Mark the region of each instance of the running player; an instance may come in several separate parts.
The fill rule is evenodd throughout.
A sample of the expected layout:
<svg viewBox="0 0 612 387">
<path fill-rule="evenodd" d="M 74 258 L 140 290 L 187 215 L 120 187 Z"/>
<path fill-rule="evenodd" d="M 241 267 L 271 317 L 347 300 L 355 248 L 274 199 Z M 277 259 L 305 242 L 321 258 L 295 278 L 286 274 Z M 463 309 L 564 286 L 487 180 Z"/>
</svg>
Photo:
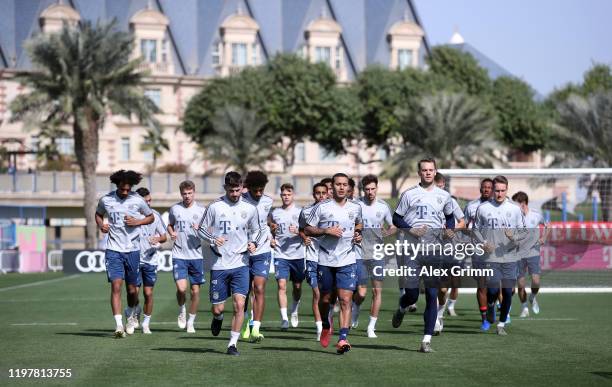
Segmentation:
<svg viewBox="0 0 612 387">
<path fill-rule="evenodd" d="M 447 302 L 448 288 L 440 288 L 438 294 L 438 313 L 436 325 L 434 330 L 434 334 L 438 334 L 442 332 L 444 324 L 444 315 L 448 303 L 449 314 L 452 316 L 457 316 L 454 308 L 458 295 L 459 282 L 460 278 L 450 275 L 450 285 L 453 287 Z M 451 198 L 453 205 L 453 213 L 455 220 L 455 230 L 463 229 L 465 227 L 464 214 L 456 200 L 452 195 Z M 433 179 L 437 187 L 444 190 L 446 189 L 446 179 L 444 175 L 438 172 Z M 453 257 L 447 257 L 450 259 L 446 263 L 448 268 L 455 266 L 462 265 L 464 260 L 458 261 Z M 454 242 L 459 242 L 463 234 L 454 234 Z"/>
<path fill-rule="evenodd" d="M 382 299 L 382 288 L 384 259 L 374 259 L 374 245 L 384 243 L 384 237 L 394 234 L 396 230 L 392 223 L 391 210 L 386 202 L 377 198 L 378 178 L 372 174 L 362 177 L 361 185 L 365 195 L 358 201 L 362 209 L 363 223 L 363 234 L 362 249 L 356 247 L 357 255 L 358 287 L 353 297 L 352 314 L 352 327 L 357 328 L 360 308 L 366 296 L 368 279 L 372 281 L 372 300 L 368 326 L 366 331 L 369 338 L 376 338 L 375 330 Z"/>
<path fill-rule="evenodd" d="M 476 211 L 480 205 L 492 199 L 493 189 L 493 180 L 489 178 L 484 178 L 480 184 L 480 197 L 468 203 L 465 208 L 464 211 L 466 222 L 466 227 L 468 230 L 473 227 L 475 221 Z M 490 328 L 490 324 L 486 318 L 487 310 L 487 298 L 486 277 L 475 277 L 477 284 L 477 301 L 481 318 L 481 331 L 488 331 Z M 473 269 L 481 269 L 485 268 L 482 257 L 474 254 L 471 258 L 471 264 Z"/>
<path fill-rule="evenodd" d="M 233 315 L 231 327 L 230 339 L 227 349 L 227 354 L 236 356 L 240 354 L 236 348 L 244 318 L 244 307 L 250 284 L 249 261 L 249 254 L 254 254 L 258 247 L 267 237 L 266 232 L 261 230 L 257 208 L 242 197 L 242 182 L 240 174 L 236 172 L 229 172 L 225 175 L 224 186 L 226 194 L 209 205 L 199 225 L 198 233 L 200 237 L 210 243 L 214 256 L 211 272 L 210 299 L 212 306 L 213 318 L 211 324 L 211 332 L 214 336 L 218 336 L 221 330 L 226 299 L 231 296 L 233 301 Z"/>
<path fill-rule="evenodd" d="M 197 233 L 199 222 L 203 215 L 205 208 L 195 202 L 195 185 L 190 179 L 180 183 L 179 188 L 182 201 L 172 206 L 169 211 L 169 223 L 167 229 L 172 241 L 174 241 L 172 250 L 173 268 L 173 274 L 176 285 L 176 297 L 179 307 L 179 314 L 177 320 L 178 326 L 181 330 L 187 328 L 187 333 L 195 333 L 195 322 L 200 296 L 200 286 L 205 283 L 203 259 L 201 241 Z M 190 283 L 191 301 L 189 309 L 189 319 L 186 318 L 186 309 L 185 305 L 188 278 Z"/>
<path fill-rule="evenodd" d="M 546 240 L 550 231 L 547 223 L 541 213 L 533 209 L 529 208 L 528 203 L 529 199 L 526 193 L 519 191 L 511 197 L 513 201 L 518 204 L 525 218 L 525 222 L 529 232 L 528 237 L 521 242 L 520 250 L 521 260 L 519 263 L 518 294 L 522 304 L 520 317 L 524 318 L 529 316 L 529 310 L 527 301 L 526 284 L 526 277 L 527 271 L 531 277 L 531 293 L 529 296 L 529 303 L 534 314 L 539 314 L 540 308 L 536 299 L 540 286 L 540 276 L 541 272 L 540 261 L 540 249 Z M 544 227 L 543 231 L 540 230 L 540 226 Z"/>
<path fill-rule="evenodd" d="M 338 173 L 333 176 L 333 199 L 328 199 L 317 204 L 312 211 L 305 228 L 305 232 L 307 236 L 321 237 L 319 241 L 318 281 L 321 294 L 320 311 L 323 316 L 327 316 L 333 287 L 337 288 L 339 302 L 341 307 L 340 318 L 340 330 L 339 339 L 336 346 L 338 354 L 342 354 L 352 349 L 347 339 L 350 326 L 352 296 L 356 286 L 356 275 L 354 243 L 361 243 L 362 220 L 361 208 L 357 202 L 347 199 L 347 194 L 349 187 L 349 177 L 342 173 Z M 329 319 L 325 319 L 320 342 L 323 347 L 328 347 L 331 334 L 331 324 Z"/>
<path fill-rule="evenodd" d="M 412 244 L 423 246 L 428 244 L 439 245 L 443 244 L 442 238 L 449 238 L 455 225 L 453 213 L 454 207 L 449 193 L 435 186 L 434 179 L 437 170 L 435 159 L 428 158 L 419 161 L 417 165 L 420 183 L 404 192 L 401 196 L 398 206 L 393 216 L 393 224 L 404 232 L 400 235 Z M 407 308 L 418 300 L 419 294 L 419 276 L 421 269 L 436 266 L 441 264 L 442 257 L 434 251 L 434 254 L 420 254 L 415 257 L 411 257 L 406 263 L 409 268 L 413 269 L 415 274 L 407 276 L 407 287 L 400 299 L 400 304 L 393 316 L 392 322 L 393 328 L 398 328 L 401 324 Z M 425 284 L 426 306 L 424 313 L 424 336 L 418 352 L 432 353 L 431 340 L 437 319 L 437 297 L 439 282 L 438 278 L 431 276 L 423 276 Z"/>
<path fill-rule="evenodd" d="M 242 334 L 243 339 L 249 339 L 253 342 L 260 342 L 264 337 L 260 332 L 261 323 L 263 316 L 265 305 L 265 288 L 269 273 L 272 256 L 270 244 L 271 238 L 270 230 L 267 223 L 269 213 L 272 208 L 273 200 L 270 196 L 263 194 L 268 181 L 266 174 L 260 171 L 251 171 L 247 173 L 244 184 L 248 191 L 243 194 L 243 199 L 256 207 L 258 212 L 260 226 L 264 234 L 265 238 L 254 253 L 249 255 L 250 281 L 250 293 L 252 297 L 252 328 L 248 320 L 243 329 Z M 248 305 L 248 297 L 245 306 Z"/>
<path fill-rule="evenodd" d="M 322 183 L 326 186 L 328 191 L 327 194 L 327 198 L 331 199 L 332 197 L 333 199 L 333 179 L 329 177 L 321 179 L 321 183 Z"/>
<path fill-rule="evenodd" d="M 274 258 L 275 276 L 278 283 L 278 300 L 281 316 L 281 330 L 287 330 L 289 325 L 287 313 L 287 296 L 286 291 L 287 281 L 291 280 L 293 285 L 292 294 L 293 301 L 291 309 L 291 327 L 296 328 L 299 323 L 298 313 L 302 290 L 302 283 L 305 278 L 305 252 L 299 232 L 299 216 L 302 209 L 294 204 L 294 188 L 292 184 L 286 183 L 280 186 L 282 207 L 274 208 L 269 214 L 269 222 L 274 224 L 274 238 L 271 243 L 274 251 Z"/>
<path fill-rule="evenodd" d="M 143 293 L 145 301 L 144 310 L 144 318 L 142 324 L 142 332 L 145 334 L 151 334 L 150 325 L 150 321 L 153 308 L 153 291 L 157 276 L 156 274 L 159 256 L 158 251 L 162 243 L 166 242 L 166 228 L 159 212 L 151 208 L 155 219 L 153 223 L 140 227 L 141 234 L 140 241 L 141 248 L 140 261 L 140 266 L 139 287 L 143 285 Z M 141 187 L 136 191 L 145 201 L 150 208 L 151 206 L 152 198 L 148 188 Z M 138 320 L 138 312 L 136 315 Z"/>
<path fill-rule="evenodd" d="M 500 292 L 499 286 L 501 281 L 503 297 L 500 310 L 500 320 L 496 329 L 498 335 L 507 335 L 505 327 L 512 300 L 512 290 L 516 284 L 518 272 L 518 248 L 521 241 L 527 236 L 524 217 L 518 205 L 507 199 L 508 179 L 503 176 L 498 176 L 493 179 L 494 200 L 482 203 L 478 208 L 476 212 L 474 228 L 474 235 L 484 246 L 486 267 L 493 270 L 493 276 L 489 277 L 487 283 L 487 319 L 491 324 L 495 322 L 495 303 Z"/>
<path fill-rule="evenodd" d="M 321 314 L 319 310 L 320 292 L 318 286 L 318 266 L 319 242 L 318 238 L 308 236 L 303 232 L 312 211 L 316 204 L 327 198 L 327 187 L 321 182 L 313 185 L 313 193 L 314 203 L 306 206 L 301 211 L 299 219 L 299 233 L 305 247 L 306 267 L 306 278 L 308 283 L 311 287 L 313 292 L 312 299 L 312 306 L 317 336 L 316 340 L 319 341 L 322 333 L 322 321 Z"/>
<path fill-rule="evenodd" d="M 125 337 L 125 333 L 133 334 L 137 321 L 131 310 L 124 330 L 121 311 L 121 293 L 124 281 L 127 283 L 128 293 L 128 308 L 136 307 L 138 296 L 138 286 L 140 251 L 140 226 L 151 224 L 155 219 L 153 213 L 142 197 L 131 190 L 133 186 L 139 184 L 142 178 L 141 174 L 131 170 L 120 170 L 110 175 L 110 181 L 115 185 L 117 189 L 108 193 L 99 200 L 95 215 L 95 221 L 101 232 L 109 234 L 105 254 L 105 262 L 108 281 L 111 285 L 111 308 L 116 323 L 115 338 Z M 110 222 L 105 225 L 103 217 L 106 213 Z"/>
</svg>

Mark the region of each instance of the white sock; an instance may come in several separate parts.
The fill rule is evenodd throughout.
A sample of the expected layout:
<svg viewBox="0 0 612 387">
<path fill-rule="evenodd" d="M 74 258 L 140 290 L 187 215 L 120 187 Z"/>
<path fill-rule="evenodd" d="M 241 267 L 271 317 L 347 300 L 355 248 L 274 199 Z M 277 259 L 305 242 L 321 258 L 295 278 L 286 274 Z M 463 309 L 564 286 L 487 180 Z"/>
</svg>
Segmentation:
<svg viewBox="0 0 612 387">
<path fill-rule="evenodd" d="M 287 312 L 287 308 L 280 308 L 281 317 L 283 321 L 289 320 L 288 319 Z"/>
<path fill-rule="evenodd" d="M 369 320 L 368 329 L 374 330 L 377 321 L 377 317 L 369 316 Z"/>
<path fill-rule="evenodd" d="M 533 302 L 536 297 L 536 295 L 532 293 L 531 292 L 529 296 L 529 300 L 532 304 Z"/>
<path fill-rule="evenodd" d="M 231 331 L 231 334 L 230 341 L 228 345 L 228 347 L 232 346 L 232 345 L 236 346 L 237 344 L 237 342 L 240 336 L 240 332 Z"/>
<path fill-rule="evenodd" d="M 114 318 L 116 323 L 116 327 L 119 328 L 119 327 L 123 328 L 123 326 L 122 315 L 120 314 L 116 315 L 114 315 Z"/>
<path fill-rule="evenodd" d="M 258 331 L 261 325 L 261 322 L 259 321 L 255 321 L 254 319 L 253 324 L 253 330 L 257 330 Z"/>
<path fill-rule="evenodd" d="M 221 320 L 221 322 L 224 318 L 224 316 L 222 312 L 220 315 L 213 315 L 213 318 L 216 320 Z"/>
<path fill-rule="evenodd" d="M 400 305 L 399 309 L 401 313 L 405 313 L 407 308 L 401 307 Z"/>
<path fill-rule="evenodd" d="M 186 308 L 184 304 L 182 305 L 180 305 L 179 308 L 179 314 L 184 313 L 186 313 Z"/>
<path fill-rule="evenodd" d="M 300 302 L 300 300 L 296 301 L 293 302 L 291 312 L 293 314 L 297 313 L 299 308 Z"/>
<path fill-rule="evenodd" d="M 315 325 L 316 325 L 317 332 L 322 332 L 323 328 L 322 323 L 322 321 L 315 321 Z"/>
<path fill-rule="evenodd" d="M 500 322 L 502 321 L 498 322 L 497 326 L 503 328 L 505 326 L 505 322 Z"/>
<path fill-rule="evenodd" d="M 528 309 L 528 304 L 527 302 L 523 302 L 521 305 L 522 309 Z"/>
<path fill-rule="evenodd" d="M 424 336 L 422 341 L 426 343 L 430 343 L 431 341 L 432 335 L 424 335 Z"/>
<path fill-rule="evenodd" d="M 437 318 L 439 319 L 443 319 L 444 315 L 444 311 L 445 311 L 446 306 L 445 304 L 443 305 L 438 306 Z"/>
<path fill-rule="evenodd" d="M 150 324 L 150 320 L 151 316 L 149 315 L 144 314 L 143 325 L 148 325 Z"/>
<path fill-rule="evenodd" d="M 196 314 L 191 314 L 190 312 L 188 320 L 188 324 L 193 325 L 196 317 Z"/>
<path fill-rule="evenodd" d="M 448 302 L 448 309 L 454 309 L 456 301 L 457 300 L 449 299 Z"/>
</svg>

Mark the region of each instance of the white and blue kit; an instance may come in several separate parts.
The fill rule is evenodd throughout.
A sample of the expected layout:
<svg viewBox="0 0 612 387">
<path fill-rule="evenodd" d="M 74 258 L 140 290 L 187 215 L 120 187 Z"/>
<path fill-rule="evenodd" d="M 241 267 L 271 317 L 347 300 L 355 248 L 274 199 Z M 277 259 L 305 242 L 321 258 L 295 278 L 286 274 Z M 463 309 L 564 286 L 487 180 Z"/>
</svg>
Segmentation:
<svg viewBox="0 0 612 387">
<path fill-rule="evenodd" d="M 362 214 L 361 207 L 356 201 L 348 199 L 341 205 L 331 198 L 318 203 L 312 210 L 306 225 L 318 228 L 328 228 L 336 226 L 342 228 L 342 236 L 338 238 L 326 234 L 319 237 L 318 272 L 318 284 L 322 293 L 331 292 L 334 287 L 341 289 L 354 291 L 356 287 L 356 255 L 353 240 L 356 226 L 362 224 Z"/>
<path fill-rule="evenodd" d="M 140 249 L 140 226 L 129 226 L 125 224 L 125 216 L 141 219 L 153 213 L 141 196 L 134 192 L 129 192 L 126 198 L 122 199 L 117 195 L 116 191 L 112 191 L 101 198 L 98 203 L 96 213 L 102 216 L 107 214 L 109 221 L 109 231 L 106 246 L 105 261 L 107 272 L 108 282 L 123 278 L 129 285 L 137 285 L 139 273 Z"/>
<path fill-rule="evenodd" d="M 214 253 L 211 271 L 210 298 L 211 303 L 216 304 L 223 303 L 232 294 L 238 294 L 246 297 L 249 291 L 250 283 L 248 243 L 252 242 L 257 246 L 264 242 L 267 234 L 260 226 L 260 220 L 256 207 L 241 197 L 237 202 L 231 201 L 226 195 L 212 202 L 208 207 L 199 226 L 198 235 L 209 243 Z M 222 237 L 226 240 L 222 246 L 216 246 L 215 240 Z"/>
<path fill-rule="evenodd" d="M 306 279 L 309 285 L 313 288 L 318 287 L 318 265 L 319 243 L 318 237 L 309 237 L 311 242 L 309 246 L 304 245 L 306 264 Z M 303 207 L 299 216 L 299 227 L 303 232 L 312 211 L 316 205 L 316 203 Z"/>
<path fill-rule="evenodd" d="M 374 245 L 384 244 L 383 231 L 385 224 L 392 225 L 392 217 L 391 210 L 387 203 L 380 199 L 370 202 L 365 198 L 360 198 L 359 203 L 361 207 L 363 223 L 362 240 L 361 246 L 356 245 L 357 259 L 358 285 L 366 285 L 369 278 L 379 281 L 385 279 L 382 275 L 385 262 L 384 259 L 374 259 Z"/>
<path fill-rule="evenodd" d="M 275 208 L 270 212 L 270 220 L 276 225 L 275 238 L 277 244 L 274 250 L 274 257 L 275 275 L 276 279 L 289 279 L 294 282 L 302 282 L 305 277 L 305 252 L 302 240 L 298 233 L 299 227 L 299 217 L 301 212 L 301 208 L 293 204 L 288 207 L 284 208 L 283 207 Z M 291 232 L 292 228 L 296 232 Z"/>
<path fill-rule="evenodd" d="M 525 224 L 527 228 L 527 237 L 519 242 L 519 255 L 522 259 L 519 263 L 519 279 L 525 276 L 527 272 L 531 275 L 537 274 L 541 274 L 541 267 L 540 263 L 541 257 L 540 251 L 541 247 L 540 239 L 541 231 L 540 226 L 546 226 L 548 225 L 542 214 L 538 211 L 531 209 L 529 209 L 528 213 L 524 215 L 525 220 Z"/>
<path fill-rule="evenodd" d="M 157 279 L 156 275 L 158 263 L 160 244 L 152 245 L 149 238 L 153 237 L 165 235 L 166 231 L 166 227 L 158 211 L 152 209 L 153 214 L 155 219 L 153 223 L 146 225 L 140 227 L 141 236 L 140 241 L 141 248 L 140 253 L 140 273 L 138 286 L 153 287 Z"/>
<path fill-rule="evenodd" d="M 272 237 L 270 229 L 267 223 L 268 217 L 273 205 L 273 199 L 269 196 L 264 194 L 258 201 L 248 191 L 242 195 L 243 200 L 253 205 L 257 208 L 260 226 L 262 233 L 263 242 L 258 246 L 256 251 L 249 256 L 249 261 L 250 275 L 268 278 L 272 256 L 270 242 Z"/>
<path fill-rule="evenodd" d="M 185 207 L 183 202 L 176 203 L 169 209 L 169 223 L 173 228 L 177 235 L 172 249 L 173 269 L 173 273 L 175 281 L 189 278 L 191 285 L 200 285 L 205 283 L 204 272 L 204 265 L 202 251 L 202 244 L 197 232 L 197 227 L 206 209 L 194 201 L 189 207 Z"/>
</svg>

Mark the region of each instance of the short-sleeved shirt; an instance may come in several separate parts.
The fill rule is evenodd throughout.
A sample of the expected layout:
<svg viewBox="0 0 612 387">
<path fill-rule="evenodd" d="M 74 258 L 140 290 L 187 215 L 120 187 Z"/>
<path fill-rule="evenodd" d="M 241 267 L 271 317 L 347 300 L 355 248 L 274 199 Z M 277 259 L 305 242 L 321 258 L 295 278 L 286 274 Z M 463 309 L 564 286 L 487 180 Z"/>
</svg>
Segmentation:
<svg viewBox="0 0 612 387">
<path fill-rule="evenodd" d="M 526 258 L 540 255 L 540 238 L 541 234 L 540 225 L 547 226 L 547 223 L 542 214 L 538 211 L 531 209 L 529 209 L 528 213 L 524 215 L 525 220 L 525 224 L 528 230 L 526 238 L 520 242 L 519 253 L 522 257 Z"/>
<path fill-rule="evenodd" d="M 141 226 L 140 229 L 141 234 L 140 241 L 140 262 L 155 265 L 157 264 L 157 258 L 158 246 L 152 246 L 148 238 L 163 235 L 166 233 L 166 227 L 158 211 L 152 209 L 153 214 L 155 219 L 153 223 Z"/>
<path fill-rule="evenodd" d="M 366 198 L 360 198 L 359 203 L 361 207 L 363 220 L 362 244 L 362 249 L 357 249 L 357 259 L 374 259 L 374 245 L 384 243 L 383 232 L 383 228 L 385 224 L 392 225 L 392 217 L 391 210 L 387 203 L 381 199 L 377 199 L 373 202 L 369 202 Z"/>
<path fill-rule="evenodd" d="M 201 241 L 193 225 L 198 226 L 206 209 L 194 201 L 190 207 L 186 207 L 182 202 L 178 202 L 171 207 L 169 211 L 169 224 L 173 226 L 174 231 L 177 233 L 177 237 L 173 244 L 172 253 L 172 258 L 189 260 L 198 259 L 203 259 Z"/>
<path fill-rule="evenodd" d="M 228 270 L 248 265 L 248 242 L 254 242 L 258 245 L 263 242 L 266 234 L 261 230 L 258 212 L 255 206 L 241 197 L 237 202 L 233 202 L 225 195 L 211 203 L 206 210 L 198 229 L 198 235 L 212 247 L 213 255 L 212 270 Z M 226 240 L 223 245 L 219 247 L 215 245 L 215 239 L 222 237 Z"/>
<path fill-rule="evenodd" d="M 324 235 L 319 238 L 319 257 L 318 261 L 319 265 L 334 267 L 340 267 L 349 265 L 356 262 L 356 258 L 355 249 L 353 243 L 355 228 L 356 224 L 362 224 L 362 214 L 361 207 L 356 201 L 349 199 L 342 206 L 332 199 L 327 199 L 317 204 L 312 211 L 306 225 L 319 228 L 329 228 L 335 226 L 339 226 L 343 232 L 340 238 L 328 235 Z"/>
<path fill-rule="evenodd" d="M 488 200 L 483 200 L 479 198 L 469 202 L 464 209 L 465 221 L 470 224 L 470 228 L 473 228 L 474 223 L 477 209 L 483 203 L 487 201 Z"/>
<path fill-rule="evenodd" d="M 244 200 L 255 206 L 257 209 L 261 229 L 265 238 L 261 244 L 262 245 L 258 245 L 257 249 L 253 255 L 257 255 L 270 252 L 271 250 L 270 244 L 271 238 L 271 232 L 269 227 L 267 223 L 269 213 L 272 209 L 273 203 L 273 199 L 269 196 L 264 194 L 258 201 L 253 198 L 249 192 L 245 192 L 242 196 Z"/>
<path fill-rule="evenodd" d="M 319 246 L 319 237 L 310 237 L 311 243 L 309 246 L 304 246 L 305 250 L 305 256 L 307 261 L 318 262 Z M 302 231 L 307 224 L 308 219 L 313 210 L 317 203 L 313 203 L 315 204 L 308 205 L 303 208 L 300 214 L 299 221 L 299 227 Z"/>
<path fill-rule="evenodd" d="M 426 190 L 420 185 L 416 185 L 404 192 L 401 196 L 397 207 L 395 213 L 402 217 L 407 224 L 412 228 L 418 228 L 424 226 L 430 229 L 421 239 L 422 242 L 440 242 L 442 237 L 442 230 L 445 226 L 447 216 L 454 214 L 454 207 L 451 196 L 448 192 L 435 186 L 430 190 Z M 411 235 L 408 239 L 412 239 Z"/>
<path fill-rule="evenodd" d="M 302 239 L 298 234 L 294 233 L 289 230 L 290 226 L 295 226 L 296 232 L 299 227 L 299 216 L 301 212 L 301 208 L 295 205 L 292 205 L 286 208 L 279 207 L 273 209 L 270 213 L 271 221 L 277 225 L 275 236 L 277 245 L 274 249 L 274 257 L 291 260 L 305 258 L 305 253 Z"/>
<path fill-rule="evenodd" d="M 108 215 L 110 229 L 106 249 L 121 252 L 130 252 L 140 250 L 140 226 L 127 226 L 124 220 L 125 216 L 129 216 L 140 219 L 153 213 L 141 196 L 134 192 L 129 192 L 126 198 L 122 200 L 117 194 L 115 190 L 105 195 L 99 200 L 96 212 L 100 215 Z"/>
<path fill-rule="evenodd" d="M 455 198 L 451 196 L 451 198 L 453 206 L 453 215 L 455 219 L 456 223 L 457 222 L 465 218 L 465 215 Z"/>
<path fill-rule="evenodd" d="M 520 242 L 526 235 L 525 220 L 520 207 L 510 200 L 506 200 L 500 204 L 494 201 L 488 201 L 481 204 L 478 208 L 476 214 L 474 227 L 479 235 L 479 238 L 494 245 L 495 249 L 491 254 L 485 254 L 484 258 L 490 262 L 512 262 L 518 260 L 518 250 Z M 513 240 L 510 240 L 505 234 L 506 229 L 513 231 Z"/>
</svg>

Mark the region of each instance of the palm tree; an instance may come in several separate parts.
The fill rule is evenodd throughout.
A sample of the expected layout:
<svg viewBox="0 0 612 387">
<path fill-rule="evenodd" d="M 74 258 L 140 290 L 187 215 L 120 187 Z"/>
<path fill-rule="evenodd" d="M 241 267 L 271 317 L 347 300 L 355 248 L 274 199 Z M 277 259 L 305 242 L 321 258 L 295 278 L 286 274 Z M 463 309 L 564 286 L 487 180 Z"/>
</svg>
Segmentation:
<svg viewBox="0 0 612 387">
<path fill-rule="evenodd" d="M 499 146 L 493 139 L 494 115 L 484 107 L 479 99 L 464 94 L 441 92 L 437 94 L 421 97 L 414 114 L 408 113 L 408 110 L 398 109 L 396 113 L 402 127 L 399 132 L 401 139 L 400 144 L 394 146 L 394 153 L 383 165 L 383 176 L 404 177 L 416 169 L 417 161 L 428 156 L 436 159 L 438 168 L 452 168 L 491 167 L 496 160 L 500 158 Z"/>
<path fill-rule="evenodd" d="M 144 140 L 140 148 L 144 151 L 151 151 L 153 159 L 152 165 L 152 169 L 153 173 L 156 170 L 157 160 L 163 153 L 164 150 L 169 150 L 169 144 L 168 140 L 163 137 L 163 133 L 162 128 L 156 127 L 152 127 L 147 130 L 147 133 L 143 140 Z"/>
<path fill-rule="evenodd" d="M 143 93 L 140 87 L 143 74 L 136 71 L 141 59 L 129 60 L 133 50 L 133 35 L 116 30 L 114 21 L 107 24 L 83 22 L 78 30 L 65 26 L 58 34 L 40 35 L 27 42 L 26 46 L 35 71 L 20 75 L 21 82 L 31 92 L 18 96 L 12 104 L 13 120 L 48 122 L 56 120 L 72 126 L 76 157 L 84 183 L 84 209 L 87 222 L 86 233 L 86 248 L 94 248 L 96 244 L 96 226 L 94 216 L 97 198 L 96 181 L 96 171 L 99 149 L 99 132 L 103 127 L 109 111 L 129 117 L 134 115 L 142 122 L 149 124 L 157 107 Z"/>
<path fill-rule="evenodd" d="M 580 167 L 612 167 L 612 91 L 605 91 L 593 94 L 587 98 L 576 95 L 571 95 L 564 101 L 557 104 L 558 118 L 557 124 L 553 126 L 553 131 L 548 147 L 554 158 L 553 165 Z M 612 176 L 597 176 L 595 180 L 590 184 L 589 191 L 595 190 L 599 192 L 602 203 L 602 219 L 609 222 L 612 208 Z"/>
<path fill-rule="evenodd" d="M 265 162 L 273 159 L 280 151 L 276 145 L 276 138 L 264 131 L 265 122 L 256 116 L 256 112 L 236 106 L 226 106 L 216 111 L 212 121 L 214 132 L 201 145 L 206 155 L 213 162 L 221 164 L 227 169 L 234 168 L 243 175 L 247 173 L 249 167 L 257 167 L 263 170 Z"/>
</svg>

